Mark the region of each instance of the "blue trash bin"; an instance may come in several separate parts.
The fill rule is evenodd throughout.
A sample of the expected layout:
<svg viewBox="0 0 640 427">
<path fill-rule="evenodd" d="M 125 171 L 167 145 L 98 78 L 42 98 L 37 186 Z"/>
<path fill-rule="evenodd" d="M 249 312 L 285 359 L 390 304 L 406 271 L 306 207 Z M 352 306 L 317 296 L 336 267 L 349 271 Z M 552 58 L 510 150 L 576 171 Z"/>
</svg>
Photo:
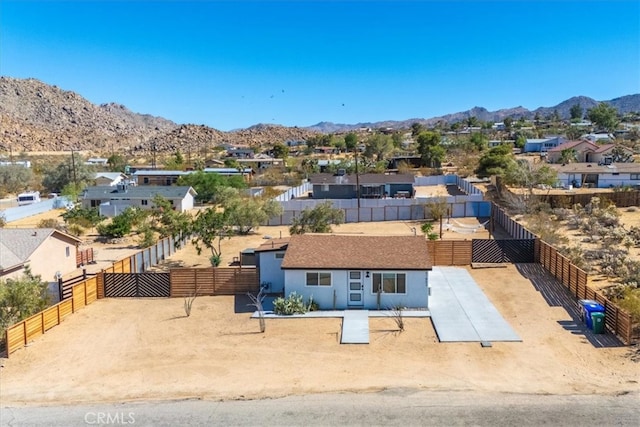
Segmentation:
<svg viewBox="0 0 640 427">
<path fill-rule="evenodd" d="M 596 301 L 590 300 L 580 300 L 579 302 L 581 306 L 582 311 L 581 316 L 589 329 L 593 331 L 593 326 L 592 313 L 605 313 L 605 307 Z"/>
</svg>

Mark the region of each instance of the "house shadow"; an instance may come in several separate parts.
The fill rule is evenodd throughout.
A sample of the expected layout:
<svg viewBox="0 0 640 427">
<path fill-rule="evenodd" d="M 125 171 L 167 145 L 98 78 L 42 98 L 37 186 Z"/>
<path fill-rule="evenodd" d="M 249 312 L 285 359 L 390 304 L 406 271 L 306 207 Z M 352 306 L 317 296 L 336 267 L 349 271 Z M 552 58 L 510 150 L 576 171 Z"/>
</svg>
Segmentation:
<svg viewBox="0 0 640 427">
<path fill-rule="evenodd" d="M 572 319 L 559 321 L 558 324 L 568 331 L 575 335 L 581 335 L 596 348 L 625 347 L 618 337 L 606 331 L 602 334 L 595 334 L 592 330 L 588 328 L 582 316 L 581 310 L 574 295 L 554 277 L 539 264 L 535 263 L 529 264 L 516 264 L 516 268 L 523 277 L 527 278 L 541 295 L 550 307 L 563 307 Z"/>
<path fill-rule="evenodd" d="M 236 294 L 234 297 L 234 313 L 253 313 L 257 310 L 255 306 L 248 295 L 244 294 Z M 273 302 L 276 296 L 269 296 L 269 295 L 264 298 L 262 305 L 264 311 L 273 311 Z"/>
</svg>

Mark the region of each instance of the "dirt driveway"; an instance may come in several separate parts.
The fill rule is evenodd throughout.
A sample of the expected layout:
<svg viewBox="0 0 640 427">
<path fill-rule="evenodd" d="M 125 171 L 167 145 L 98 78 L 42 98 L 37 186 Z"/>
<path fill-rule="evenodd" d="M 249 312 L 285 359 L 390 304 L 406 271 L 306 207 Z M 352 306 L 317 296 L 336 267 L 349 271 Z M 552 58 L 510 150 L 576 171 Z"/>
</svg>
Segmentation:
<svg viewBox="0 0 640 427">
<path fill-rule="evenodd" d="M 258 334 L 258 321 L 250 318 L 250 313 L 236 313 L 234 297 L 200 297 L 195 301 L 191 318 L 184 317 L 182 299 L 102 299 L 78 312 L 25 348 L 13 353 L 0 370 L 0 401 L 5 405 L 17 405 L 186 398 L 231 399 L 265 398 L 310 393 L 346 391 L 364 392 L 392 387 L 406 387 L 434 391 L 438 390 L 543 394 L 615 394 L 639 391 L 640 364 L 631 361 L 628 347 L 596 348 L 581 335 L 565 329 L 561 324 L 571 319 L 564 309 L 550 306 L 514 266 L 496 269 L 470 270 L 474 279 L 523 341 L 493 344 L 492 348 L 483 348 L 477 343 L 439 343 L 429 318 L 406 319 L 405 332 L 398 332 L 392 318 L 370 319 L 371 343 L 367 345 L 339 345 L 340 319 L 268 319 L 266 333 Z"/>
</svg>

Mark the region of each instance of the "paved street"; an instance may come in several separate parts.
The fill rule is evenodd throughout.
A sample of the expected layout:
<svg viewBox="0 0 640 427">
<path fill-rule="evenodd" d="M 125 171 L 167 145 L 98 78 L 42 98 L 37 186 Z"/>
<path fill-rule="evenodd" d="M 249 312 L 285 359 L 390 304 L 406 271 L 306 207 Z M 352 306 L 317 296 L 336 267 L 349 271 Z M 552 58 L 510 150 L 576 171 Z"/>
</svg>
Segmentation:
<svg viewBox="0 0 640 427">
<path fill-rule="evenodd" d="M 193 400 L 158 402 L 141 402 L 121 404 L 102 404 L 71 406 L 2 408 L 0 425 L 5 426 L 85 426 L 89 425 L 188 426 L 249 426 L 294 425 L 315 426 L 338 425 L 447 426 L 541 426 L 594 426 L 598 425 L 635 426 L 640 418 L 639 395 L 606 396 L 602 395 L 568 396 L 421 391 L 406 389 L 393 389 L 374 393 L 321 394 L 254 401 L 232 401 L 220 402 Z"/>
</svg>

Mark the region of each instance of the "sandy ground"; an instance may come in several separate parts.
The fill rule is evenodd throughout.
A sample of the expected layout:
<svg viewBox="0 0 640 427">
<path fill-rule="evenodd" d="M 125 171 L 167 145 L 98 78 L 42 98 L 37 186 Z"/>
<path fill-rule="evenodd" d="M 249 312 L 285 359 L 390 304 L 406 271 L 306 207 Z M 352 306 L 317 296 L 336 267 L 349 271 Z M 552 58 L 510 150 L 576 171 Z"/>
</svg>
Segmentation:
<svg viewBox="0 0 640 427">
<path fill-rule="evenodd" d="M 268 319 L 266 333 L 258 334 L 258 321 L 250 318 L 250 313 L 236 313 L 234 297 L 201 297 L 196 300 L 191 317 L 184 317 L 183 299 L 107 299 L 98 301 L 66 319 L 62 324 L 2 361 L 0 372 L 0 401 L 4 405 L 33 405 L 84 402 L 193 398 L 222 399 L 266 398 L 307 393 L 347 391 L 365 392 L 392 387 L 405 387 L 434 390 L 552 394 L 614 394 L 640 391 L 640 364 L 631 361 L 631 348 L 595 348 L 583 336 L 564 329 L 560 322 L 572 320 L 563 308 L 549 306 L 528 280 L 521 276 L 514 266 L 470 271 L 485 293 L 524 341 L 517 343 L 494 343 L 492 348 L 483 348 L 477 343 L 439 343 L 430 319 L 406 319 L 406 330 L 400 333 L 392 319 L 374 319 L 370 321 L 371 341 L 369 345 L 339 345 L 341 319 Z M 288 236 L 288 227 L 260 227 L 255 234 L 223 240 L 223 265 L 227 265 L 243 249 L 257 246 L 268 237 Z M 413 235 L 413 227 L 420 234 L 419 222 L 396 222 L 345 224 L 334 228 L 337 233 Z M 186 248 L 172 257 L 171 264 L 208 266 L 208 253 L 197 257 L 194 248 Z M 488 238 L 486 230 L 472 235 L 445 231 L 445 239 Z M 468 225 L 478 224 L 476 219 L 464 219 Z"/>
<path fill-rule="evenodd" d="M 496 343 L 490 348 L 483 348 L 477 343 L 439 343 L 429 318 L 407 319 L 405 331 L 399 332 L 391 318 L 370 320 L 371 340 L 370 345 L 340 345 L 340 319 L 268 319 L 266 333 L 258 334 L 258 322 L 247 313 L 234 313 L 234 297 L 201 297 L 196 300 L 191 317 L 184 317 L 182 299 L 113 299 L 99 300 L 70 317 L 25 348 L 14 352 L 0 371 L 0 401 L 5 405 L 67 404 L 85 402 L 194 398 L 215 399 L 252 399 L 311 393 L 344 391 L 367 392 L 391 387 L 430 390 L 548 394 L 614 394 L 639 392 L 640 364 L 631 361 L 629 347 L 595 348 L 583 336 L 564 329 L 559 322 L 572 320 L 563 308 L 549 306 L 528 281 L 520 275 L 514 267 L 469 271 L 500 312 L 522 338 L 522 342 Z"/>
</svg>

